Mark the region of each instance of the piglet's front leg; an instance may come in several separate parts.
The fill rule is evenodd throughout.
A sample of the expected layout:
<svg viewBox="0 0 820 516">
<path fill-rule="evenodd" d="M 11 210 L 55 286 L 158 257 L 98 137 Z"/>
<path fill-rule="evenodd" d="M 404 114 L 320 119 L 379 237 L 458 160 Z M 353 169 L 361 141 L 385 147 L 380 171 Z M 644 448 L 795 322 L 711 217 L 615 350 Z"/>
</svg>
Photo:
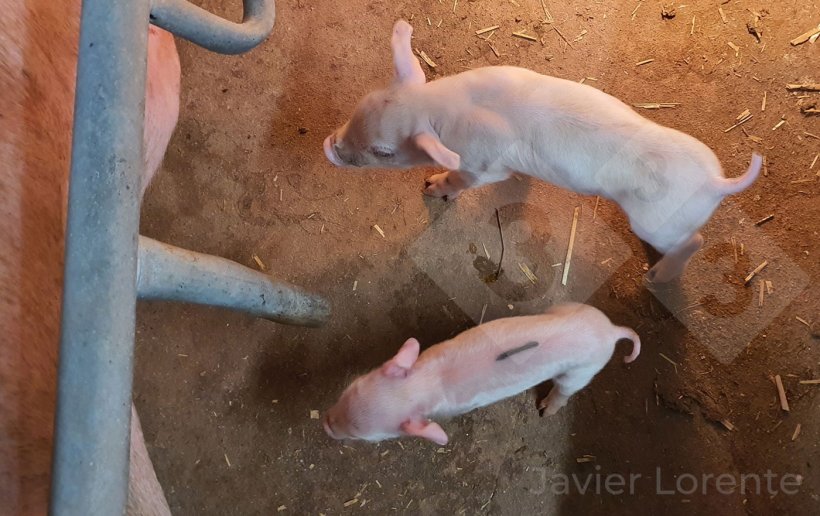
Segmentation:
<svg viewBox="0 0 820 516">
<path fill-rule="evenodd" d="M 443 198 L 445 201 L 454 199 L 464 190 L 472 186 L 475 180 L 472 176 L 464 172 L 458 171 L 449 171 L 436 174 L 425 180 L 424 194 L 430 196 Z"/>
<path fill-rule="evenodd" d="M 441 197 L 445 200 L 455 199 L 462 191 L 470 188 L 474 188 L 508 179 L 512 174 L 511 170 L 501 167 L 493 167 L 476 172 L 475 170 L 468 172 L 461 170 L 452 170 L 432 176 L 425 181 L 425 185 L 424 194 L 435 197 Z"/>
</svg>

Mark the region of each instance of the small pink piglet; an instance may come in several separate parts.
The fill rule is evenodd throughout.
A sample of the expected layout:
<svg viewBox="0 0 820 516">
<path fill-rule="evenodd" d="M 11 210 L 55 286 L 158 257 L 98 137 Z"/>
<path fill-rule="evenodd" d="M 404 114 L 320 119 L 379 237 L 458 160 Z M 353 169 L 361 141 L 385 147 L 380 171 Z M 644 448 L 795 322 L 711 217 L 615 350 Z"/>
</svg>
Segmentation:
<svg viewBox="0 0 820 516">
<path fill-rule="evenodd" d="M 634 350 L 624 361 L 631 362 L 640 354 L 640 339 L 632 329 L 613 325 L 601 311 L 588 305 L 569 303 L 554 306 L 543 314 L 499 319 L 465 331 L 454 338 L 431 347 L 419 356 L 419 342 L 412 338 L 406 341 L 395 356 L 380 367 L 357 379 L 344 391 L 339 400 L 323 417 L 323 427 L 333 439 L 357 439 L 376 441 L 404 436 L 419 436 L 444 446 L 449 438 L 440 425 L 432 421 L 429 417 L 458 415 L 514 395 L 551 378 L 555 384 L 538 406 L 551 416 L 567 403 L 569 397 L 587 385 L 609 360 L 619 339 L 631 339 Z"/>
</svg>

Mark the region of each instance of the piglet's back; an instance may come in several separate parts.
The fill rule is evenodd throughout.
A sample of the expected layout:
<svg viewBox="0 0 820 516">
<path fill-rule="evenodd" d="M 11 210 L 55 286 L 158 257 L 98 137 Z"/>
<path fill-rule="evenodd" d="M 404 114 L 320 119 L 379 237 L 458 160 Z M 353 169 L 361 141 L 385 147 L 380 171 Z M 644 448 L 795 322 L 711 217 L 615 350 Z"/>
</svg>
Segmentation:
<svg viewBox="0 0 820 516">
<path fill-rule="evenodd" d="M 458 412 L 499 400 L 550 379 L 570 369 L 581 366 L 601 367 L 611 358 L 615 343 L 620 336 L 619 331 L 602 312 L 590 306 L 572 303 L 557 305 L 543 314 L 499 319 L 468 330 L 453 338 L 429 349 L 420 358 L 417 367 L 436 371 L 444 383 L 443 387 L 447 392 L 447 402 L 440 412 Z"/>
</svg>

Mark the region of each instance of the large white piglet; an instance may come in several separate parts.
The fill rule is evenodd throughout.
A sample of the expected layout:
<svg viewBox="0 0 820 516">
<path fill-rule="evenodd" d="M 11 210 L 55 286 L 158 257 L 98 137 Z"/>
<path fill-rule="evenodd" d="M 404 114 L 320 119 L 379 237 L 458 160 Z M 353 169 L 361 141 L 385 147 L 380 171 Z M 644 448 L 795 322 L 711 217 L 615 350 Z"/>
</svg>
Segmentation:
<svg viewBox="0 0 820 516">
<path fill-rule="evenodd" d="M 328 435 L 336 439 L 357 439 L 376 441 L 404 436 L 419 436 L 442 445 L 448 443 L 448 436 L 438 423 L 431 421 L 431 417 L 461 414 L 517 394 L 551 378 L 555 385 L 538 406 L 548 414 L 553 414 L 566 404 L 569 397 L 586 386 L 611 358 L 618 340 L 631 339 L 633 351 L 624 361 L 632 362 L 640 353 L 640 339 L 632 329 L 613 325 L 602 312 L 588 305 L 569 303 L 554 306 L 543 314 L 499 319 L 468 330 L 449 340 L 431 347 L 419 356 L 419 342 L 415 339 L 408 339 L 395 356 L 380 367 L 357 379 L 344 391 L 339 400 L 324 416 L 323 425 Z"/>
<path fill-rule="evenodd" d="M 628 217 L 634 233 L 664 255 L 646 276 L 652 282 L 667 282 L 679 276 L 693 254 L 703 246 L 700 230 L 724 197 L 743 191 L 756 180 L 763 160 L 755 153 L 746 174 L 734 179 L 725 178 L 717 157 L 705 144 L 690 136 L 647 120 L 619 100 L 591 86 L 543 75 L 526 69 L 507 66 L 478 68 L 428 83 L 411 47 L 412 26 L 401 20 L 394 25 L 392 40 L 395 77 L 391 87 L 370 93 L 361 100 L 348 122 L 327 137 L 323 145 L 327 158 L 337 166 L 397 168 L 436 165 L 449 169 L 426 180 L 427 195 L 454 199 L 462 190 L 504 180 L 514 173 L 523 173 L 583 194 L 598 195 L 618 203 Z"/>
</svg>

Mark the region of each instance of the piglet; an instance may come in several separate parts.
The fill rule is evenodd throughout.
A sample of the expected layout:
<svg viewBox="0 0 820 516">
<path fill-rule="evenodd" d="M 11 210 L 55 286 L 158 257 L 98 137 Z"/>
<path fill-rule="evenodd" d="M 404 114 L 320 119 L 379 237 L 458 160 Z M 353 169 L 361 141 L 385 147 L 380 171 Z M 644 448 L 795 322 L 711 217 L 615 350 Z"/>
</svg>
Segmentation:
<svg viewBox="0 0 820 516">
<path fill-rule="evenodd" d="M 450 200 L 466 189 L 501 181 L 520 172 L 582 194 L 602 196 L 617 203 L 625 212 L 635 234 L 665 256 L 647 272 L 647 280 L 657 283 L 672 281 L 683 272 L 692 255 L 702 247 L 703 239 L 699 231 L 725 197 L 743 191 L 756 181 L 763 158 L 755 153 L 745 174 L 732 180 L 724 177 L 718 158 L 706 145 L 691 136 L 645 119 L 621 101 L 591 86 L 509 66 L 493 66 L 474 69 L 427 83 L 411 47 L 412 26 L 401 20 L 394 25 L 392 43 L 395 77 L 390 87 L 371 92 L 360 101 L 349 121 L 326 138 L 323 149 L 329 161 L 338 166 L 396 168 L 437 165 L 448 170 L 428 178 L 424 193 Z"/>
<path fill-rule="evenodd" d="M 601 311 L 588 305 L 569 303 L 554 306 L 543 314 L 499 319 L 468 330 L 452 339 L 433 346 L 419 356 L 419 342 L 412 338 L 406 341 L 395 356 L 380 367 L 356 379 L 343 393 L 339 401 L 323 416 L 323 425 L 328 435 L 335 439 L 356 439 L 375 441 L 404 436 L 418 436 L 442 445 L 448 443 L 448 436 L 438 423 L 431 421 L 430 417 L 458 415 L 512 396 L 547 380 L 553 379 L 554 386 L 538 406 L 551 416 L 567 403 L 569 397 L 587 385 L 609 360 L 619 339 L 630 339 L 633 343 L 632 353 L 624 359 L 631 363 L 640 353 L 640 339 L 632 329 L 613 325 Z"/>
</svg>

